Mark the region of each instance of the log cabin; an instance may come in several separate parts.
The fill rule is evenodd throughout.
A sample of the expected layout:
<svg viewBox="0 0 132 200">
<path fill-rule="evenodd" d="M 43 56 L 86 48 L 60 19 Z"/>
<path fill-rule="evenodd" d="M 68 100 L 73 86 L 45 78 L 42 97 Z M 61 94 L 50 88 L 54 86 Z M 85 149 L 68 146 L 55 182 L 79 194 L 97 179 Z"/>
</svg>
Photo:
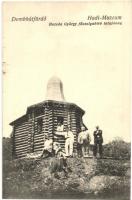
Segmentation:
<svg viewBox="0 0 132 200">
<path fill-rule="evenodd" d="M 34 153 L 38 153 L 42 152 L 44 145 L 44 141 L 48 138 L 52 138 L 56 142 L 57 138 L 63 150 L 64 146 L 65 140 L 63 136 L 56 137 L 54 133 L 56 132 L 58 122 L 63 123 L 64 131 L 66 131 L 68 126 L 73 133 L 75 138 L 74 147 L 74 153 L 76 153 L 77 142 L 77 138 L 78 134 L 81 130 L 82 125 L 86 127 L 83 123 L 83 119 L 82 118 L 85 112 L 85 111 L 75 104 L 73 103 L 66 102 L 64 97 L 63 90 L 63 85 L 61 80 L 57 77 L 53 77 L 48 81 L 47 88 L 47 92 L 45 100 L 43 102 L 29 106 L 27 109 L 26 114 L 17 119 L 9 124 L 13 127 L 12 136 L 12 152 L 13 158 L 18 158 L 25 157 L 29 154 Z"/>
</svg>

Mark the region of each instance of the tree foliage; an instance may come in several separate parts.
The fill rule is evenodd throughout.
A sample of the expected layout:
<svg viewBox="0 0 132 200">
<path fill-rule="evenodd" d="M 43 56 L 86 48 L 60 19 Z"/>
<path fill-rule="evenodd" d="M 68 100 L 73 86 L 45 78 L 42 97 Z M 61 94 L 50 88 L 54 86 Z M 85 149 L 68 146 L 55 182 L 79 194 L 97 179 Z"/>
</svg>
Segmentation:
<svg viewBox="0 0 132 200">
<path fill-rule="evenodd" d="M 113 157 L 111 158 L 118 159 L 130 159 L 131 153 L 131 147 L 130 143 L 128 143 L 124 141 L 120 138 L 115 138 L 113 141 L 105 145 L 104 146 L 104 156 Z"/>
</svg>

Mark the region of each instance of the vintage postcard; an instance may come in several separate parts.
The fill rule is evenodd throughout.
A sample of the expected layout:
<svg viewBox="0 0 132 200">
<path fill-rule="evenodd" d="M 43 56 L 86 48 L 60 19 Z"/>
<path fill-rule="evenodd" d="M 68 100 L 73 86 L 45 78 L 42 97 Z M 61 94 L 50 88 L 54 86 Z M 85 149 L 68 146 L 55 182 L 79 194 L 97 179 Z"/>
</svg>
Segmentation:
<svg viewBox="0 0 132 200">
<path fill-rule="evenodd" d="M 3 149 L 3 168 L 2 191 L 3 199 L 99 199 L 119 199 L 126 200 L 130 199 L 130 163 L 131 151 L 130 128 L 130 69 L 131 63 L 130 57 L 131 53 L 132 15 L 132 6 L 130 1 L 99 1 L 77 2 L 3 2 L 2 9 L 2 39 L 3 43 L 2 47 L 3 75 L 3 133 L 2 137 Z"/>
</svg>

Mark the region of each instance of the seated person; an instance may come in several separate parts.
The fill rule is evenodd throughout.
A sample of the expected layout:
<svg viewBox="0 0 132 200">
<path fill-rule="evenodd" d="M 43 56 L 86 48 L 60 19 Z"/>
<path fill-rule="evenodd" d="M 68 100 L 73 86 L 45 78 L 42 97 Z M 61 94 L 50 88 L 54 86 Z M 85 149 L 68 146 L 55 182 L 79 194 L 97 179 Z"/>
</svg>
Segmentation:
<svg viewBox="0 0 132 200">
<path fill-rule="evenodd" d="M 58 174 L 58 172 L 59 172 L 63 171 L 65 175 L 66 178 L 68 174 L 68 172 L 71 172 L 71 169 L 68 167 L 67 162 L 66 154 L 64 153 L 59 144 L 60 143 L 54 142 L 53 145 L 53 149 L 55 153 L 55 158 L 53 158 L 50 164 L 50 169 L 51 173 L 54 173 L 54 175 L 56 178 L 60 178 Z"/>
<path fill-rule="evenodd" d="M 41 155 L 41 159 L 42 157 L 45 158 L 49 157 L 53 155 L 53 140 L 51 139 L 47 139 L 44 144 L 44 147 Z"/>
<path fill-rule="evenodd" d="M 59 143 L 58 142 L 54 142 L 53 144 L 53 148 L 54 154 L 56 157 L 65 157 L 66 155 L 63 151 Z"/>
</svg>

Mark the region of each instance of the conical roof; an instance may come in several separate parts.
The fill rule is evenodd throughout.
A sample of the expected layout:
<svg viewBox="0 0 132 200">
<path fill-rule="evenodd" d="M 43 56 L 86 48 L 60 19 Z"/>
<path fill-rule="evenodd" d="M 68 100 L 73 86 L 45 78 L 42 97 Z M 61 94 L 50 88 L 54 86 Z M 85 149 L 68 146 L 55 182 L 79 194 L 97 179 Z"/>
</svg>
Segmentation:
<svg viewBox="0 0 132 200">
<path fill-rule="evenodd" d="M 53 77 L 49 79 L 47 86 L 46 99 L 47 100 L 63 101 L 65 101 L 64 95 L 63 92 L 63 84 L 62 82 L 58 77 L 54 76 Z"/>
</svg>

